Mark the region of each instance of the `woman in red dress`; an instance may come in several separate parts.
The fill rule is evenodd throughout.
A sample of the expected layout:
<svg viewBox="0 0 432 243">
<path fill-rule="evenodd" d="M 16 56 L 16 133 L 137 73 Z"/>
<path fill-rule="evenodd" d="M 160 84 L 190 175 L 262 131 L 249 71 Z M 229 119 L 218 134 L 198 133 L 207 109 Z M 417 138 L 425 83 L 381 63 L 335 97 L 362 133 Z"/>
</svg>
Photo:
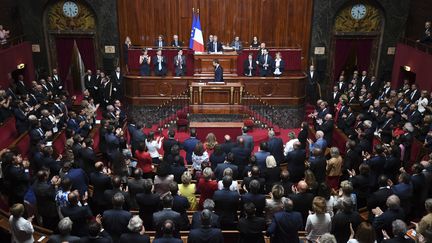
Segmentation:
<svg viewBox="0 0 432 243">
<path fill-rule="evenodd" d="M 198 182 L 197 189 L 200 193 L 199 204 L 199 210 L 202 210 L 204 201 L 209 198 L 212 199 L 213 197 L 214 192 L 218 189 L 218 185 L 216 180 L 212 180 L 213 172 L 210 167 L 206 167 L 203 171 L 202 177 L 200 178 Z"/>
<path fill-rule="evenodd" d="M 138 148 L 135 152 L 135 157 L 137 160 L 137 165 L 136 167 L 141 169 L 143 172 L 143 178 L 148 179 L 153 179 L 154 176 L 152 163 L 152 159 L 149 153 L 148 152 L 144 142 L 140 142 Z"/>
</svg>

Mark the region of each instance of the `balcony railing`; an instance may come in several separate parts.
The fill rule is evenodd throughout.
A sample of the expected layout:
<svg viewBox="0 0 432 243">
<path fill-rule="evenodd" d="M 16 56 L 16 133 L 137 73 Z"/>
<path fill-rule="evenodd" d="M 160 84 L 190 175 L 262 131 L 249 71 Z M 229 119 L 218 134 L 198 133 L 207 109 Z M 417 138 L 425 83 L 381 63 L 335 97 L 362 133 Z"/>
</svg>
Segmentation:
<svg viewBox="0 0 432 243">
<path fill-rule="evenodd" d="M 430 44 L 426 44 L 418 42 L 416 40 L 409 38 L 404 37 L 400 39 L 400 42 L 407 45 L 417 49 L 418 50 L 425 52 L 429 54 L 432 54 L 432 45 Z"/>
</svg>

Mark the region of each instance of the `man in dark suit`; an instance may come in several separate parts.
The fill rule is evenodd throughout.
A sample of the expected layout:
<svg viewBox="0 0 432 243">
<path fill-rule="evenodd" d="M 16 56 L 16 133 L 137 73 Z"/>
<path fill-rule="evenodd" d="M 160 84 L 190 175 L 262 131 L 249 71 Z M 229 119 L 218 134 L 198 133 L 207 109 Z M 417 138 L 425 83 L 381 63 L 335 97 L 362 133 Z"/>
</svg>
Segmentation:
<svg viewBox="0 0 432 243">
<path fill-rule="evenodd" d="M 219 217 L 218 215 L 214 213 L 214 209 L 215 205 L 214 201 L 211 199 L 206 199 L 203 204 L 203 208 L 204 210 L 208 210 L 210 211 L 212 215 L 211 222 L 211 227 L 216 228 L 220 228 L 220 224 Z M 191 229 L 195 229 L 201 227 L 201 212 L 203 211 L 195 211 L 192 216 Z"/>
<path fill-rule="evenodd" d="M 391 226 L 393 221 L 397 219 L 405 220 L 405 214 L 403 210 L 400 206 L 400 201 L 399 197 L 395 195 L 392 195 L 387 198 L 386 204 L 388 208 L 384 213 L 380 208 L 373 209 L 372 212 L 375 216 L 372 221 L 372 225 L 375 230 L 377 238 L 377 242 L 381 242 L 383 238 L 382 230 L 385 230 L 391 237 L 392 235 Z"/>
<path fill-rule="evenodd" d="M 255 76 L 255 74 L 257 66 L 256 62 L 253 59 L 253 54 L 251 53 L 248 54 L 248 59 L 245 60 L 243 64 L 243 72 L 245 76 Z"/>
<path fill-rule="evenodd" d="M 79 237 L 71 235 L 72 227 L 73 227 L 73 223 L 70 218 L 66 217 L 59 221 L 58 224 L 57 228 L 59 234 L 55 234 L 51 235 L 48 239 L 48 242 L 62 242 L 77 243 L 82 242 Z"/>
<path fill-rule="evenodd" d="M 196 131 L 193 127 L 190 131 L 190 138 L 187 139 L 183 142 L 182 146 L 186 153 L 186 160 L 188 164 L 192 164 L 192 154 L 194 150 L 196 145 L 199 141 L 196 137 Z"/>
<path fill-rule="evenodd" d="M 159 195 L 155 194 L 152 192 L 153 184 L 151 179 L 145 179 L 143 185 L 143 192 L 141 193 L 136 194 L 135 198 L 138 206 L 139 208 L 139 214 L 144 223 L 144 227 L 148 230 L 154 229 L 153 226 L 153 214 L 163 208 L 161 204 Z"/>
<path fill-rule="evenodd" d="M 156 77 L 157 76 L 166 76 L 167 74 L 167 64 L 166 59 L 163 55 L 162 57 L 162 50 L 159 50 L 155 53 L 157 54 L 153 59 L 153 64 Z"/>
<path fill-rule="evenodd" d="M 174 70 L 175 76 L 183 76 L 185 75 L 187 70 L 186 67 L 186 58 L 183 54 L 183 50 L 179 49 L 181 50 L 178 50 L 178 55 L 174 56 L 173 60 L 174 64 Z"/>
<path fill-rule="evenodd" d="M 294 210 L 294 206 L 297 202 L 294 202 L 290 199 L 284 198 L 283 201 L 285 211 L 276 212 L 273 216 L 272 222 L 268 228 L 267 233 L 271 238 L 271 242 L 279 243 L 288 242 L 299 243 L 298 231 L 303 229 L 304 222 L 302 219 L 302 215 L 298 212 Z M 305 202 L 298 202 L 301 203 L 307 203 Z"/>
<path fill-rule="evenodd" d="M 23 104 L 19 104 L 17 108 L 14 109 L 15 123 L 16 129 L 18 133 L 18 135 L 20 135 L 27 131 L 28 131 L 30 123 L 27 116 L 27 112 L 25 107 Z"/>
<path fill-rule="evenodd" d="M 43 226 L 54 231 L 56 229 L 57 223 L 59 219 L 55 200 L 56 190 L 54 184 L 48 183 L 48 175 L 49 177 L 48 171 L 41 170 L 36 173 L 37 180 L 32 187 L 36 198 L 38 214 L 42 218 Z M 51 181 L 57 183 L 57 178 L 55 178 Z"/>
<path fill-rule="evenodd" d="M 203 242 L 212 243 L 222 243 L 224 242 L 222 233 L 221 229 L 213 228 L 211 224 L 212 220 L 212 213 L 209 209 L 205 209 L 200 213 L 201 221 L 201 227 L 190 230 L 190 232 L 188 238 L 188 242 L 191 243 L 205 243 Z"/>
<path fill-rule="evenodd" d="M 144 234 L 145 230 L 143 223 L 139 216 L 136 215 L 131 218 L 127 227 L 129 231 L 130 232 L 124 233 L 120 236 L 119 242 L 122 243 L 141 242 L 146 243 L 150 243 L 150 237 Z"/>
<path fill-rule="evenodd" d="M 219 64 L 219 60 L 214 58 L 213 63 L 214 68 L 215 76 L 214 82 L 224 82 L 223 77 L 223 69 L 221 65 Z"/>
<path fill-rule="evenodd" d="M 62 169 L 62 173 L 63 173 L 65 178 L 69 178 L 71 180 L 72 184 L 72 190 L 78 190 L 80 194 L 81 195 L 85 195 L 87 192 L 89 180 L 87 174 L 80 168 L 72 168 L 72 166 L 71 162 L 65 162 L 63 165 Z"/>
<path fill-rule="evenodd" d="M 227 134 L 224 137 L 224 143 L 221 144 L 222 149 L 225 154 L 227 154 L 231 152 L 232 148 L 234 148 L 236 144 L 235 143 L 231 141 L 231 136 Z"/>
<path fill-rule="evenodd" d="M 305 165 L 306 156 L 306 152 L 303 148 L 302 150 L 300 142 L 294 142 L 293 146 L 294 150 L 288 153 L 285 159 L 288 164 L 288 170 L 290 174 L 290 179 L 293 183 L 297 183 L 299 181 L 304 177 Z"/>
<path fill-rule="evenodd" d="M 117 99 L 122 99 L 123 97 L 123 75 L 121 72 L 120 67 L 116 66 L 115 70 L 111 76 L 112 88 L 112 99 L 116 100 Z"/>
<path fill-rule="evenodd" d="M 155 230 L 156 228 L 156 237 L 159 237 L 163 235 L 162 229 L 163 225 L 166 220 L 171 220 L 174 224 L 174 230 L 175 228 L 174 235 L 176 238 L 179 234 L 179 230 L 183 227 L 182 222 L 183 221 L 181 215 L 177 212 L 172 209 L 173 203 L 173 199 L 172 195 L 168 194 L 166 194 L 162 199 L 163 210 L 158 212 L 153 213 L 153 226 Z"/>
<path fill-rule="evenodd" d="M 264 215 L 264 211 L 266 203 L 266 197 L 265 195 L 260 193 L 260 190 L 262 186 L 260 182 L 258 180 L 254 179 L 249 184 L 249 188 L 248 192 L 242 195 L 241 198 L 241 202 L 244 207 L 247 203 L 253 203 L 254 205 L 254 214 L 256 214 L 256 216 L 261 217 Z"/>
<path fill-rule="evenodd" d="M 317 73 L 315 70 L 315 66 L 313 65 L 311 65 L 307 74 L 308 83 L 307 84 L 306 88 L 308 95 L 307 97 L 309 97 L 308 100 L 309 103 L 314 104 L 318 98 L 319 93 L 318 92 L 318 86 L 319 78 Z"/>
<path fill-rule="evenodd" d="M 159 47 L 157 48 L 162 48 L 166 46 L 166 44 L 165 40 L 164 40 L 162 35 L 159 35 L 157 40 L 155 41 L 154 46 Z"/>
<path fill-rule="evenodd" d="M 253 180 L 257 180 L 260 184 L 260 188 L 259 188 L 257 193 L 261 193 L 264 194 L 265 192 L 264 188 L 265 184 L 265 180 L 262 176 L 261 178 L 261 171 L 259 167 L 254 165 L 254 166 L 251 167 L 250 171 L 246 172 L 243 173 L 244 177 L 241 186 L 246 191 L 250 191 L 250 187 L 249 189 L 250 184 Z M 257 213 L 259 212 L 259 208 L 256 204 L 258 212 Z"/>
<path fill-rule="evenodd" d="M 28 92 L 27 88 L 24 82 L 24 76 L 19 74 L 18 79 L 15 84 L 15 90 L 17 95 L 26 95 Z"/>
<path fill-rule="evenodd" d="M 171 182 L 169 185 L 169 189 L 171 194 L 173 198 L 173 204 L 172 209 L 177 212 L 181 214 L 182 220 L 182 226 L 181 230 L 185 230 L 189 229 L 189 225 L 190 223 L 188 218 L 187 211 L 190 207 L 190 206 L 189 202 L 187 198 L 178 194 L 178 184 L 175 182 Z"/>
<path fill-rule="evenodd" d="M 86 88 L 89 92 L 91 96 L 91 97 L 95 98 L 96 92 L 95 85 L 96 87 L 96 81 L 95 77 L 90 69 L 89 68 L 84 76 L 84 82 L 85 90 Z"/>
<path fill-rule="evenodd" d="M 245 148 L 249 150 L 249 152 L 252 152 L 254 148 L 254 141 L 253 136 L 247 134 L 247 133 L 249 129 L 245 126 L 243 127 L 242 128 L 242 135 L 238 136 L 237 138 L 237 142 L 239 142 L 239 138 L 243 138 Z"/>
<path fill-rule="evenodd" d="M 175 139 L 175 131 L 171 129 L 171 130 L 168 131 L 168 139 L 166 139 L 164 140 L 162 145 L 164 153 L 163 159 L 166 160 L 168 155 L 172 154 L 171 153 L 171 148 L 175 145 L 180 146 L 180 145 L 179 141 Z"/>
<path fill-rule="evenodd" d="M 229 157 L 230 162 L 231 162 L 238 167 L 238 173 L 239 175 L 243 175 L 243 170 L 246 165 L 247 165 L 247 161 L 250 155 L 250 151 L 249 149 L 245 147 L 243 138 L 241 136 L 238 140 L 238 142 L 237 146 L 233 148 L 231 153 L 227 155 L 227 159 Z M 233 160 L 231 161 L 231 157 L 228 155 L 232 154 L 233 156 Z"/>
<path fill-rule="evenodd" d="M 173 220 L 168 219 L 161 223 L 160 236 L 156 236 L 155 241 L 154 239 L 153 243 L 183 243 L 183 242 L 180 238 L 177 231 L 175 222 L 173 222 Z"/>
<path fill-rule="evenodd" d="M 421 95 L 419 90 L 417 88 L 416 84 L 412 84 L 411 87 L 410 94 L 409 92 L 409 97 L 411 102 L 414 103 L 419 99 Z"/>
<path fill-rule="evenodd" d="M 242 205 L 246 216 L 239 219 L 238 228 L 240 233 L 240 237 L 239 242 L 244 243 L 248 242 L 253 243 L 260 243 L 264 242 L 264 239 L 262 231 L 266 229 L 266 223 L 264 217 L 257 217 L 255 211 L 256 211 L 254 203 L 248 202 Z"/>
<path fill-rule="evenodd" d="M 388 177 L 384 175 L 380 175 L 378 179 L 378 183 L 379 189 L 371 194 L 368 198 L 367 201 L 367 207 L 369 211 L 378 207 L 385 211 L 387 210 L 386 202 L 388 197 L 392 195 L 394 193 L 393 192 L 388 185 Z"/>
<path fill-rule="evenodd" d="M 129 192 L 124 188 L 122 188 L 122 182 L 120 177 L 115 175 L 112 179 L 112 189 L 108 189 L 104 191 L 104 196 L 107 203 L 107 208 L 112 208 L 114 205 L 111 204 L 113 196 L 118 193 L 121 193 L 124 197 L 125 202 L 122 204 L 124 210 L 129 210 L 130 208 L 130 199 Z"/>
<path fill-rule="evenodd" d="M 276 137 L 274 130 L 270 130 L 268 133 L 268 135 L 269 139 L 267 143 L 268 145 L 268 151 L 269 151 L 271 155 L 273 155 L 276 160 L 277 163 L 279 164 L 283 162 L 284 161 L 284 157 L 283 150 L 284 150 L 282 138 Z"/>
<path fill-rule="evenodd" d="M 222 46 L 222 44 L 218 41 L 218 37 L 215 35 L 213 36 L 213 40 L 209 45 L 209 49 L 207 50 L 211 53 L 216 53 L 221 52 L 223 51 Z"/>
<path fill-rule="evenodd" d="M 231 168 L 233 172 L 233 177 L 236 178 L 237 178 L 239 174 L 239 170 L 237 165 L 233 164 L 235 157 L 234 153 L 232 153 L 230 152 L 226 157 L 224 163 L 219 163 L 216 167 L 214 173 L 217 180 L 221 180 L 223 177 L 223 173 L 226 168 Z"/>
<path fill-rule="evenodd" d="M 178 48 L 183 46 L 183 42 L 179 40 L 179 39 L 178 35 L 174 34 L 176 35 L 173 35 L 173 40 L 171 41 L 171 45 L 172 47 L 176 47 Z"/>
<path fill-rule="evenodd" d="M 140 143 L 145 143 L 146 135 L 142 129 L 143 129 L 143 123 L 139 122 L 135 124 L 137 125 L 129 126 L 129 132 L 131 139 L 131 144 L 132 152 L 135 153 L 135 152 L 139 147 Z"/>
<path fill-rule="evenodd" d="M 271 69 L 271 67 L 273 63 L 273 58 L 268 54 L 268 50 L 266 49 L 265 49 L 262 56 L 259 57 L 258 62 L 260 73 L 260 75 L 261 77 L 270 76 L 272 72 Z"/>
<path fill-rule="evenodd" d="M 93 185 L 93 194 L 91 203 L 93 211 L 97 214 L 101 214 L 105 209 L 107 204 L 105 198 L 104 194 L 105 190 L 111 189 L 112 187 L 111 181 L 111 177 L 104 173 L 104 164 L 101 162 L 97 162 L 95 165 L 95 172 L 91 173 L 90 178 L 90 184 Z"/>
<path fill-rule="evenodd" d="M 113 209 L 108 210 L 103 213 L 102 221 L 104 228 L 110 235 L 113 239 L 114 242 L 117 242 L 122 234 L 128 232 L 128 225 L 129 221 L 132 217 L 131 213 L 122 209 L 124 202 L 125 204 L 125 199 L 122 193 L 116 193 L 112 198 Z"/>
<path fill-rule="evenodd" d="M 379 127 L 378 132 L 380 135 L 381 139 L 383 143 L 390 144 L 390 143 L 392 139 L 392 134 L 395 122 L 394 118 L 393 120 L 394 112 L 395 111 L 387 111 L 386 115 L 385 116 L 385 120 L 381 126 Z"/>
<path fill-rule="evenodd" d="M 309 214 L 309 209 L 310 211 L 312 207 L 312 203 L 314 196 L 315 195 L 309 192 L 308 191 L 308 186 L 306 182 L 302 180 L 300 180 L 294 189 L 293 193 L 288 195 L 288 196 L 292 201 L 294 206 L 293 209 L 295 211 L 301 213 L 302 217 L 302 226 L 305 226 L 307 217 Z"/>
<path fill-rule="evenodd" d="M 88 177 L 89 175 L 95 171 L 95 164 L 97 161 L 96 154 L 93 149 L 93 139 L 89 137 L 84 139 L 84 141 L 85 147 L 83 148 L 79 151 L 81 162 L 81 167 L 86 173 Z"/>
<path fill-rule="evenodd" d="M 332 228 L 331 233 L 334 235 L 338 242 L 347 242 L 350 237 L 350 227 L 355 228 L 362 222 L 362 220 L 358 212 L 354 210 L 354 204 L 351 198 L 342 198 L 342 210 L 335 214 L 332 220 Z"/>
<path fill-rule="evenodd" d="M 327 143 L 327 146 L 330 147 L 332 143 L 333 134 L 334 124 L 333 116 L 330 114 L 326 114 L 323 120 L 322 121 L 318 121 L 318 125 L 316 129 L 322 131 L 324 134 L 324 139 Z M 320 122 L 322 124 L 319 124 Z"/>
<path fill-rule="evenodd" d="M 392 232 L 393 236 L 392 238 L 388 238 L 383 241 L 385 243 L 415 243 L 416 241 L 408 236 L 407 232 L 408 230 L 407 226 L 405 222 L 399 219 L 398 219 L 392 222 Z"/>
<path fill-rule="evenodd" d="M 237 191 L 230 191 L 230 187 L 232 183 L 232 177 L 226 176 L 222 179 L 223 185 L 223 190 L 218 190 L 214 193 L 213 198 L 215 205 L 215 212 L 219 215 L 220 219 L 221 229 L 232 229 L 236 228 L 236 222 L 238 218 L 237 213 L 238 208 L 239 210 L 239 195 Z"/>
<path fill-rule="evenodd" d="M 327 164 L 326 159 L 324 156 L 324 151 L 319 148 L 314 148 L 312 151 L 312 156 L 310 156 L 308 161 L 310 170 L 314 173 L 317 182 L 320 183 L 324 182 L 326 177 L 326 166 Z"/>
<path fill-rule="evenodd" d="M 72 231 L 72 235 L 83 237 L 88 235 L 88 230 L 87 223 L 93 216 L 93 215 L 89 207 L 87 206 L 86 197 L 83 198 L 83 205 L 81 206 L 78 204 L 79 200 L 79 193 L 73 191 L 68 194 L 68 200 L 69 204 L 65 207 L 61 207 L 61 213 L 64 217 L 68 217 L 72 220 L 73 224 Z"/>
</svg>

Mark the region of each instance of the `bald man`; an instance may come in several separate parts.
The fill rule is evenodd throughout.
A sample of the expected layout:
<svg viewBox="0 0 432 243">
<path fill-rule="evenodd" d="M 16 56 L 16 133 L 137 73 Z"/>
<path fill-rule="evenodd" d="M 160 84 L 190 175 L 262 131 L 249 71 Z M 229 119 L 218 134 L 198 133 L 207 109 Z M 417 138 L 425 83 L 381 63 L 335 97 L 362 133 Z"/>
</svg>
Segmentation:
<svg viewBox="0 0 432 243">
<path fill-rule="evenodd" d="M 312 193 L 308 192 L 308 187 L 307 183 L 303 180 L 301 180 L 301 182 L 300 180 L 295 188 L 294 186 L 294 191 L 293 193 L 288 195 L 288 196 L 292 201 L 294 205 L 293 207 L 293 211 L 295 211 L 300 212 L 302 216 L 303 226 L 304 227 L 310 210 L 312 209 L 312 203 L 314 196 Z"/>
</svg>

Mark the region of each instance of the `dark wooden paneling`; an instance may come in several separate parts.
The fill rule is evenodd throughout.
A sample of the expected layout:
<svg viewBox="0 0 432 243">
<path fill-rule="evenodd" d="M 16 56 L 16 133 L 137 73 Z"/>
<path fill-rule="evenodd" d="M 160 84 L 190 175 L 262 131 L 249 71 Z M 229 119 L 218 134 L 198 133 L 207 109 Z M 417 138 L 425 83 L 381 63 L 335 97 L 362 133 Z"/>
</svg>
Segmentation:
<svg viewBox="0 0 432 243">
<path fill-rule="evenodd" d="M 244 77 L 228 77 L 224 78 L 225 82 L 232 83 L 241 82 L 244 88 L 242 92 L 246 91 L 273 105 L 299 105 L 304 104 L 305 92 L 305 81 L 306 75 L 302 72 L 291 72 L 288 76 L 278 77 L 265 77 L 267 78 L 255 77 L 250 78 Z M 144 105 L 159 105 L 173 97 L 189 90 L 191 82 L 206 82 L 211 81 L 211 78 L 203 77 L 152 77 L 130 76 L 125 76 L 125 96 L 129 104 Z M 193 90 L 193 100 L 199 100 L 199 91 Z M 239 93 L 235 91 L 233 96 L 239 97 Z M 243 99 L 241 100 L 247 103 L 247 100 Z"/>
<path fill-rule="evenodd" d="M 253 36 L 258 36 L 259 40 L 265 42 L 270 46 L 279 47 L 284 46 L 299 47 L 303 49 L 303 57 L 308 57 L 309 51 L 311 24 L 313 5 L 313 0 L 156 0 L 118 0 L 118 13 L 120 37 L 122 41 L 129 35 L 132 40 L 133 44 L 151 46 L 159 34 L 164 35 L 166 40 L 170 42 L 174 33 L 179 35 L 181 40 L 188 46 L 192 21 L 192 8 L 200 9 L 200 18 L 205 41 L 209 34 L 216 34 L 223 43 L 231 42 L 234 36 L 238 35 L 247 47 Z M 307 58 L 303 58 L 303 65 L 305 69 Z"/>
</svg>

